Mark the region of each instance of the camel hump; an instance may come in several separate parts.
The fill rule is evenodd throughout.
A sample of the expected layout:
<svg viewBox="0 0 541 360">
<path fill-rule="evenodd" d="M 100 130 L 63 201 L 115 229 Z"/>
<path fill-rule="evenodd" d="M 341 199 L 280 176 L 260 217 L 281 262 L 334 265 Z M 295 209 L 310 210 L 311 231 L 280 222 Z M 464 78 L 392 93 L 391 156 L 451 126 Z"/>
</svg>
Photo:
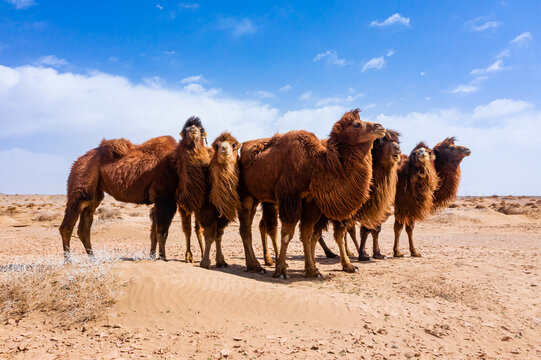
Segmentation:
<svg viewBox="0 0 541 360">
<path fill-rule="evenodd" d="M 111 140 L 103 139 L 101 142 L 98 149 L 99 149 L 100 153 L 108 159 L 112 159 L 118 157 L 123 157 L 131 151 L 134 146 L 130 141 L 124 138 L 117 139 L 109 139 Z"/>
<path fill-rule="evenodd" d="M 137 149 L 144 152 L 157 155 L 163 155 L 168 152 L 173 150 L 177 145 L 176 141 L 173 137 L 169 136 L 159 136 L 161 137 L 156 137 L 148 140 L 141 144 L 137 146 Z"/>
<path fill-rule="evenodd" d="M 274 138 L 263 138 L 261 139 L 253 140 L 242 143 L 241 154 L 241 160 L 244 166 L 250 166 L 253 162 L 257 156 L 270 147 Z"/>
</svg>

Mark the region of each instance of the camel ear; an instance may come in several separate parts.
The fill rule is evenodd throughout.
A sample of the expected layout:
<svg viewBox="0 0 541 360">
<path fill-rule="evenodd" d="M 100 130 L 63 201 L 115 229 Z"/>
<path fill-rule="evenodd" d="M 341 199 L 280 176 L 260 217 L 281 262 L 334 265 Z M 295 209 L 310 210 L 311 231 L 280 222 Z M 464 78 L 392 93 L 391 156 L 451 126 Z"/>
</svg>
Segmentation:
<svg viewBox="0 0 541 360">
<path fill-rule="evenodd" d="M 236 150 L 240 152 L 240 151 L 242 147 L 242 143 L 237 143 L 237 149 Z"/>
<path fill-rule="evenodd" d="M 184 134 L 184 130 L 180 131 L 182 132 L 179 132 L 180 137 L 183 138 L 184 138 L 185 132 Z"/>
<path fill-rule="evenodd" d="M 203 131 L 202 136 L 206 145 L 208 146 L 207 134 L 206 131 Z"/>
</svg>

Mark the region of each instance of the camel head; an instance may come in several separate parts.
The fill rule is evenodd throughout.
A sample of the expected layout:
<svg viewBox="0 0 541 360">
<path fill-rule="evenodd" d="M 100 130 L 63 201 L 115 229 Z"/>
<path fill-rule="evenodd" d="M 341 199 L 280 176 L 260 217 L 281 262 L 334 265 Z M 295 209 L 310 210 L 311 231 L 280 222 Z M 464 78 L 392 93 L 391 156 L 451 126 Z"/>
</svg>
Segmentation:
<svg viewBox="0 0 541 360">
<path fill-rule="evenodd" d="M 399 138 L 400 134 L 397 132 L 386 128 L 385 135 L 384 136 L 375 140 L 373 146 L 372 152 L 373 158 L 373 164 L 379 164 L 385 166 L 391 167 L 395 165 L 400 161 L 401 155 L 401 150 L 399 144 Z"/>
<path fill-rule="evenodd" d="M 423 167 L 425 166 L 434 160 L 434 156 L 432 150 L 421 141 L 412 151 L 409 158 L 413 166 L 419 167 Z"/>
<path fill-rule="evenodd" d="M 231 163 L 235 164 L 238 159 L 238 153 L 242 145 L 228 132 L 224 132 L 216 138 L 212 144 L 212 147 L 214 151 L 214 155 L 219 163 L 222 164 Z"/>
<path fill-rule="evenodd" d="M 345 113 L 339 121 L 335 123 L 329 137 L 331 139 L 338 143 L 350 145 L 355 145 L 363 143 L 372 142 L 376 139 L 385 135 L 385 129 L 378 123 L 367 122 L 360 120 L 359 109 L 355 109 Z"/>
<path fill-rule="evenodd" d="M 450 162 L 458 164 L 462 161 L 464 157 L 470 156 L 471 152 L 467 147 L 455 145 L 455 137 L 450 137 L 437 144 L 434 148 L 434 152 L 436 159 L 437 163 Z"/>
<path fill-rule="evenodd" d="M 182 141 L 186 141 L 190 145 L 203 146 L 206 141 L 207 133 L 202 125 L 201 121 L 198 117 L 192 116 L 186 122 L 181 130 L 180 134 Z"/>
</svg>

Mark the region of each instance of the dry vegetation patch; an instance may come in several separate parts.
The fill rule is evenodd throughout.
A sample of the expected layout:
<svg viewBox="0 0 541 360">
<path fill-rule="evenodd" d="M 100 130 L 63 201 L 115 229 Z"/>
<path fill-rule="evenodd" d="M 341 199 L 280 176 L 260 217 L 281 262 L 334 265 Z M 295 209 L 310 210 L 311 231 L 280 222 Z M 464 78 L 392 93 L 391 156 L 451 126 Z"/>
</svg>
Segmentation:
<svg viewBox="0 0 541 360">
<path fill-rule="evenodd" d="M 66 265 L 45 262 L 22 265 L 10 265 L 2 268 L 0 274 L 0 318 L 3 322 L 7 321 L 18 320 L 36 311 L 44 312 L 58 320 L 60 324 L 84 323 L 99 319 L 104 313 L 106 309 L 114 304 L 122 287 L 112 269 L 112 261 L 75 262 L 71 265 Z"/>
</svg>

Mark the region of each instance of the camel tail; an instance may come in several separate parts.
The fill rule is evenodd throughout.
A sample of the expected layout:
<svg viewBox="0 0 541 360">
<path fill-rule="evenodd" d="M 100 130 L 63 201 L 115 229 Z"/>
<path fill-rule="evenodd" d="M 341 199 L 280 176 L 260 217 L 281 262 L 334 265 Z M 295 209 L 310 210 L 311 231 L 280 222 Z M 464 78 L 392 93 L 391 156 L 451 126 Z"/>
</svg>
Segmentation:
<svg viewBox="0 0 541 360">
<path fill-rule="evenodd" d="M 109 140 L 103 139 L 100 144 L 98 148 L 99 152 L 105 159 L 110 160 L 116 158 L 120 158 L 128 154 L 132 149 L 134 145 L 128 140 L 123 138 L 118 139 L 113 139 Z"/>
</svg>

